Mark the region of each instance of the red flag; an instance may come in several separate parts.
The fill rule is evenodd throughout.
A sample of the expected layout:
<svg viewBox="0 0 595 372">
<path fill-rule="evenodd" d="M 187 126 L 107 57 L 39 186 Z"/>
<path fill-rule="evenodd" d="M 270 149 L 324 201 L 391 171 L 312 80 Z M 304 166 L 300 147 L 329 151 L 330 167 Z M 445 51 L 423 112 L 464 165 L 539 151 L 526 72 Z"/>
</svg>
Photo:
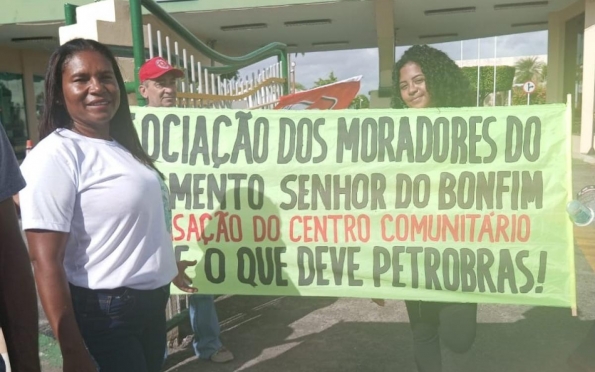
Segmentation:
<svg viewBox="0 0 595 372">
<path fill-rule="evenodd" d="M 352 101 L 356 96 L 360 89 L 360 83 L 362 76 L 355 77 L 327 85 L 281 97 L 279 102 L 275 109 L 288 109 L 292 110 L 309 109 L 314 109 L 325 110 L 330 109 L 335 110 L 348 108 Z"/>
</svg>

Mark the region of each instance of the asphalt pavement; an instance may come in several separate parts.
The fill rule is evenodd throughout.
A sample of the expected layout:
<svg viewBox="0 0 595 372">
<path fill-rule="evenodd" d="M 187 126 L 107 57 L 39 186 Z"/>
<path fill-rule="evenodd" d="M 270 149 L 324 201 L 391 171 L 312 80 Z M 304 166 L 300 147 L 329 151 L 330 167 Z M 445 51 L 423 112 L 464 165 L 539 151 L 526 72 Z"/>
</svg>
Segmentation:
<svg viewBox="0 0 595 372">
<path fill-rule="evenodd" d="M 223 342 L 235 355 L 235 360 L 222 364 L 199 360 L 194 356 L 191 347 L 180 348 L 172 352 L 166 364 L 166 371 L 188 372 L 192 371 L 227 372 L 235 371 L 258 372 L 308 371 L 323 372 L 352 372 L 416 371 L 412 355 L 411 334 L 404 302 L 389 300 L 383 308 L 368 299 L 307 297 L 224 296 L 217 299 Z M 477 338 L 472 350 L 460 356 L 443 348 L 443 372 L 573 372 L 565 361 L 586 335 L 595 318 L 595 275 L 582 250 L 576 246 L 575 252 L 578 293 L 578 316 L 572 317 L 570 309 L 527 306 L 479 305 Z M 573 182 L 575 191 L 585 185 L 595 183 L 595 159 L 577 155 L 573 162 Z"/>
</svg>

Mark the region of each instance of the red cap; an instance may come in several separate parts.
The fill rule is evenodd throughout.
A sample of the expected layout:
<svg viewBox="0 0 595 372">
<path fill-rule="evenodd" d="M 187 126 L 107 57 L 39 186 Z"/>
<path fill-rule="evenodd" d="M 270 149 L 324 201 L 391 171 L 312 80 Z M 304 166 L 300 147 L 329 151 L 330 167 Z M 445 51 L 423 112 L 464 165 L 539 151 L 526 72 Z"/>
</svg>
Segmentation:
<svg viewBox="0 0 595 372">
<path fill-rule="evenodd" d="M 139 78 L 141 83 L 148 79 L 155 79 L 171 71 L 175 72 L 174 73 L 175 77 L 179 78 L 184 77 L 184 73 L 182 70 L 175 68 L 169 64 L 166 60 L 161 57 L 154 57 L 146 62 L 142 65 L 139 71 Z"/>
</svg>

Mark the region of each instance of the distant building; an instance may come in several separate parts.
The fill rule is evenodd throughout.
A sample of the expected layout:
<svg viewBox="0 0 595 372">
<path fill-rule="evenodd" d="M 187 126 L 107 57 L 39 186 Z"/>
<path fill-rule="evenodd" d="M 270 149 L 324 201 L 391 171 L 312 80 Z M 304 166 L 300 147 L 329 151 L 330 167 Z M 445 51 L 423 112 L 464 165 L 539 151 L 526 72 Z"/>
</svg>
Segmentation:
<svg viewBox="0 0 595 372">
<path fill-rule="evenodd" d="M 287 53 L 302 53 L 371 48 L 378 50 L 378 88 L 371 93 L 370 108 L 389 108 L 391 102 L 396 46 L 442 43 L 548 30 L 548 61 L 547 103 L 565 102 L 567 94 L 575 95 L 574 108 L 581 113 L 581 136 L 580 151 L 586 153 L 594 151 L 595 53 L 595 35 L 593 31 L 595 16 L 595 0 L 508 1 L 462 0 L 452 1 L 436 0 L 414 1 L 381 0 L 369 1 L 303 0 L 203 0 L 197 1 L 155 0 L 161 8 L 184 26 L 187 31 L 222 54 L 233 56 L 246 55 L 269 43 L 280 42 L 287 44 Z M 42 84 L 50 52 L 59 45 L 59 28 L 65 23 L 64 0 L 9 1 L 0 14 L 0 118 L 19 157 L 24 156 L 27 138 L 37 142 L 38 116 L 42 109 L 39 98 L 44 94 Z M 113 46 L 130 46 L 132 38 L 127 18 L 123 25 L 114 26 L 114 10 L 94 11 L 109 1 L 129 13 L 131 0 L 68 0 L 70 4 L 79 5 L 76 18 L 83 19 L 91 13 L 96 21 L 76 23 L 85 33 L 108 37 L 100 41 Z M 180 40 L 182 48 L 206 66 L 211 64 L 210 58 Z M 143 23 L 167 33 L 156 16 L 143 11 Z M 514 65 L 515 58 L 499 58 L 495 65 Z M 123 71 L 128 82 L 134 80 L 134 68 Z M 462 66 L 477 66 L 477 59 L 459 61 Z M 494 59 L 487 58 L 479 61 L 482 66 L 494 65 Z M 182 39 L 176 32 L 168 30 L 171 39 Z M 337 60 L 336 64 L 346 64 L 350 61 Z"/>
<path fill-rule="evenodd" d="M 513 66 L 521 59 L 537 57 L 537 60 L 547 64 L 548 59 L 548 55 L 534 55 L 530 56 L 504 57 L 493 59 L 495 58 L 485 58 L 479 59 L 479 66 Z M 457 65 L 461 67 L 478 67 L 478 59 L 465 59 L 463 60 L 456 60 Z"/>
</svg>

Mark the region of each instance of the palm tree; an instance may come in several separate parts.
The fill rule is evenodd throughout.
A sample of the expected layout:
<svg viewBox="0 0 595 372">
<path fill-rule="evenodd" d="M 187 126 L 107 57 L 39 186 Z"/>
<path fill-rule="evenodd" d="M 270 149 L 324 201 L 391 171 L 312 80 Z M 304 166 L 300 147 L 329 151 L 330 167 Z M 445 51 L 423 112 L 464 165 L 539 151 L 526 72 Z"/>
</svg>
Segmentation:
<svg viewBox="0 0 595 372">
<path fill-rule="evenodd" d="M 515 83 L 522 84 L 528 81 L 532 81 L 536 83 L 543 81 L 543 72 L 545 64 L 539 61 L 537 57 L 527 57 L 518 60 L 515 64 L 516 71 L 515 74 Z"/>
</svg>

